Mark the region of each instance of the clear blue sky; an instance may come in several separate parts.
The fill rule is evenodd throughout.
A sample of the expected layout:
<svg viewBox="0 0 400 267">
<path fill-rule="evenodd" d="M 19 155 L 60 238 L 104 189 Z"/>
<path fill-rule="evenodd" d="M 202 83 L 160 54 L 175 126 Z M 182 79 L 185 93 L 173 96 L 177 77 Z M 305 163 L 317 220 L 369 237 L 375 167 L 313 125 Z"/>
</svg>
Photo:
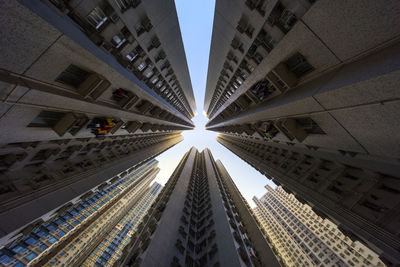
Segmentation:
<svg viewBox="0 0 400 267">
<path fill-rule="evenodd" d="M 203 107 L 206 84 L 207 73 L 213 21 L 215 0 L 175 0 L 184 46 L 196 102 L 198 115 L 193 120 L 196 126 L 195 130 L 183 131 L 184 141 L 160 155 L 157 159 L 161 170 L 156 181 L 164 185 L 185 153 L 194 145 L 200 151 L 207 147 L 210 149 L 215 159 L 220 159 L 233 179 L 242 194 L 253 208 L 255 205 L 251 199 L 255 195 L 260 198 L 266 191 L 264 187 L 267 183 L 274 187 L 273 183 L 249 165 L 216 141 L 217 133 L 205 130 L 205 125 L 208 119 L 203 114 Z"/>
</svg>

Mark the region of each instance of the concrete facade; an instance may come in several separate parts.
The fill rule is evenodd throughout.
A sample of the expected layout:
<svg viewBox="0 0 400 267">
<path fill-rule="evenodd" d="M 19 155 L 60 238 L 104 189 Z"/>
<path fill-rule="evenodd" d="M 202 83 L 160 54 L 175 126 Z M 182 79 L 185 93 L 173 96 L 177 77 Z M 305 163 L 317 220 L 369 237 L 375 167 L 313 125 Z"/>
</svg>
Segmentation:
<svg viewBox="0 0 400 267">
<path fill-rule="evenodd" d="M 254 138 L 247 138 L 227 134 L 218 136 L 219 142 L 270 179 L 287 190 L 295 194 L 297 198 L 313 207 L 318 214 L 329 218 L 341 227 L 342 232 L 354 239 L 358 239 L 365 243 L 379 255 L 386 265 L 397 264 L 399 253 L 397 249 L 399 242 L 398 235 L 399 213 L 398 178 L 372 170 L 374 165 L 369 166 L 367 161 L 354 161 L 356 164 L 352 165 L 353 161 L 337 157 L 329 153 L 323 154 L 310 150 L 304 151 L 293 146 L 289 146 Z"/>
<path fill-rule="evenodd" d="M 226 173 L 221 172 L 223 167 L 221 163 L 216 163 L 208 149 L 200 153 L 193 147 L 183 158 L 160 194 L 159 198 L 139 227 L 136 235 L 122 259 L 121 264 L 131 266 L 280 266 L 277 260 L 263 238 L 263 236 L 254 219 L 240 217 L 251 213 L 242 199 L 237 198 L 237 192 L 232 191 L 228 185 Z"/>
<path fill-rule="evenodd" d="M 205 102 L 205 110 L 209 118 L 207 129 L 222 133 L 217 140 L 273 180 L 292 192 L 360 238 L 378 253 L 386 264 L 400 264 L 399 239 L 400 194 L 398 181 L 400 168 L 398 159 L 400 150 L 398 110 L 399 100 L 400 25 L 397 19 L 400 9 L 398 1 L 389 1 L 384 4 L 364 0 L 350 1 L 231 1 L 220 0 L 216 2 Z"/>
<path fill-rule="evenodd" d="M 275 250 L 286 266 L 385 266 L 376 253 L 358 241 L 353 241 L 341 232 L 338 228 L 332 221 L 319 217 L 308 204 L 303 204 L 298 201 L 295 196 L 286 192 L 280 187 L 274 189 L 269 186 L 265 186 L 268 192 L 259 199 L 255 197 L 253 199 L 257 206 L 254 211 Z"/>
<path fill-rule="evenodd" d="M 8 234 L 64 203 L 121 172 L 151 159 L 182 140 L 181 131 L 193 128 L 192 118 L 196 109 L 176 13 L 173 1 L 0 1 L 3 7 L 0 13 L 1 30 L 0 79 L 0 126 L 3 130 L 0 135 L 0 236 Z"/>
</svg>

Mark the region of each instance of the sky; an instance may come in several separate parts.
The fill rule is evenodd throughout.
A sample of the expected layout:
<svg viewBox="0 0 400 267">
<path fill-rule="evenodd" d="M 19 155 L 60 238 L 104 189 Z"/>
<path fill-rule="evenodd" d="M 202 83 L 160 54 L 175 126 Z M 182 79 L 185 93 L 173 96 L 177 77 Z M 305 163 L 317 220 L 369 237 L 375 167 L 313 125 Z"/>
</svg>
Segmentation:
<svg viewBox="0 0 400 267">
<path fill-rule="evenodd" d="M 156 179 L 156 181 L 164 185 L 167 181 L 183 156 L 193 145 L 200 151 L 207 147 L 211 150 L 215 160 L 220 159 L 244 197 L 252 207 L 256 207 L 252 200 L 253 196 L 261 197 L 266 192 L 265 185 L 268 184 L 274 187 L 274 183 L 267 178 L 216 141 L 217 133 L 212 131 L 205 130 L 205 125 L 208 120 L 203 114 L 203 108 L 206 84 L 207 73 L 215 4 L 215 0 L 175 0 L 176 7 L 190 75 L 191 80 L 197 107 L 197 116 L 192 119 L 196 126 L 194 130 L 188 130 L 183 132 L 184 141 L 171 148 L 156 158 L 159 162 L 159 167 L 161 170 Z"/>
</svg>

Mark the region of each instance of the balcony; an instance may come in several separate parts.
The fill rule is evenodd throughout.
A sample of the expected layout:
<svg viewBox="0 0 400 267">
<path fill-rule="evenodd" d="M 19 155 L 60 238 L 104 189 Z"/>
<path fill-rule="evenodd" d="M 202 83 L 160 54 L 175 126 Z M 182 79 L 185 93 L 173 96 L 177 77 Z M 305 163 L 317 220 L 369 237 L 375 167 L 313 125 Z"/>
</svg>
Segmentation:
<svg viewBox="0 0 400 267">
<path fill-rule="evenodd" d="M 119 106 L 124 109 L 129 109 L 140 99 L 135 94 L 127 90 L 123 89 L 120 88 L 120 89 L 115 90 L 112 95 L 112 99 L 116 101 Z"/>
<path fill-rule="evenodd" d="M 74 136 L 89 122 L 89 118 L 86 115 L 77 113 L 69 112 L 64 115 L 52 128 L 59 136 L 62 136 L 68 132 L 72 135 Z"/>
<path fill-rule="evenodd" d="M 94 73 L 89 75 L 87 79 L 82 83 L 81 83 L 77 89 L 77 92 L 86 99 L 95 100 L 96 100 L 110 87 L 111 83 L 102 76 Z"/>
</svg>

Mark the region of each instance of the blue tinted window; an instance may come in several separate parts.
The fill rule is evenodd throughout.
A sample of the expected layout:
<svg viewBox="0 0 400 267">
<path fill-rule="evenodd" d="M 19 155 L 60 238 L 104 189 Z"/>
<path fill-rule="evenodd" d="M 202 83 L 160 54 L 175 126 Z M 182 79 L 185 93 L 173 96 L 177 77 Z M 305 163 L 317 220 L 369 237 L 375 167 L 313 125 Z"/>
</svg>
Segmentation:
<svg viewBox="0 0 400 267">
<path fill-rule="evenodd" d="M 41 232 L 36 232 L 36 234 L 40 237 L 47 237 L 48 235 L 49 234 L 45 231 L 39 231 Z"/>
<path fill-rule="evenodd" d="M 75 209 L 71 209 L 73 210 L 70 210 L 70 213 L 73 215 L 77 215 L 78 213 Z"/>
<path fill-rule="evenodd" d="M 39 247 L 39 250 L 42 251 L 46 250 L 47 249 L 47 245 L 43 244 L 42 243 Z"/>
<path fill-rule="evenodd" d="M 46 227 L 49 231 L 55 231 L 57 228 L 53 225 L 51 224 Z"/>
<path fill-rule="evenodd" d="M 18 261 L 19 262 L 17 262 L 12 266 L 15 267 L 21 267 L 26 266 L 24 264 Z"/>
<path fill-rule="evenodd" d="M 70 225 L 66 225 L 68 226 L 66 227 L 68 230 L 72 230 L 74 228 Z"/>
<path fill-rule="evenodd" d="M 13 261 L 13 258 L 10 257 L 6 255 L 2 255 L 0 258 L 0 263 L 4 264 L 8 264 Z"/>
<path fill-rule="evenodd" d="M 61 231 L 58 232 L 58 235 L 61 237 L 65 235 L 66 233 L 65 232 L 61 230 Z"/>
<path fill-rule="evenodd" d="M 28 254 L 25 258 L 30 261 L 34 259 L 37 255 L 36 253 L 32 252 Z"/>
<path fill-rule="evenodd" d="M 68 212 L 66 212 L 60 217 L 70 219 L 72 217 L 70 213 Z"/>
<path fill-rule="evenodd" d="M 36 245 L 39 241 L 32 237 L 29 238 L 25 240 L 24 240 L 27 244 L 32 245 Z"/>
<path fill-rule="evenodd" d="M 51 237 L 49 240 L 50 243 L 54 243 L 57 242 L 58 239 L 54 237 Z"/>
<path fill-rule="evenodd" d="M 65 222 L 59 218 L 60 219 L 58 219 L 54 222 L 58 225 L 62 225 L 66 223 Z"/>
<path fill-rule="evenodd" d="M 20 254 L 24 254 L 28 249 L 25 248 L 19 245 L 16 246 L 11 248 L 13 252 Z"/>
</svg>

